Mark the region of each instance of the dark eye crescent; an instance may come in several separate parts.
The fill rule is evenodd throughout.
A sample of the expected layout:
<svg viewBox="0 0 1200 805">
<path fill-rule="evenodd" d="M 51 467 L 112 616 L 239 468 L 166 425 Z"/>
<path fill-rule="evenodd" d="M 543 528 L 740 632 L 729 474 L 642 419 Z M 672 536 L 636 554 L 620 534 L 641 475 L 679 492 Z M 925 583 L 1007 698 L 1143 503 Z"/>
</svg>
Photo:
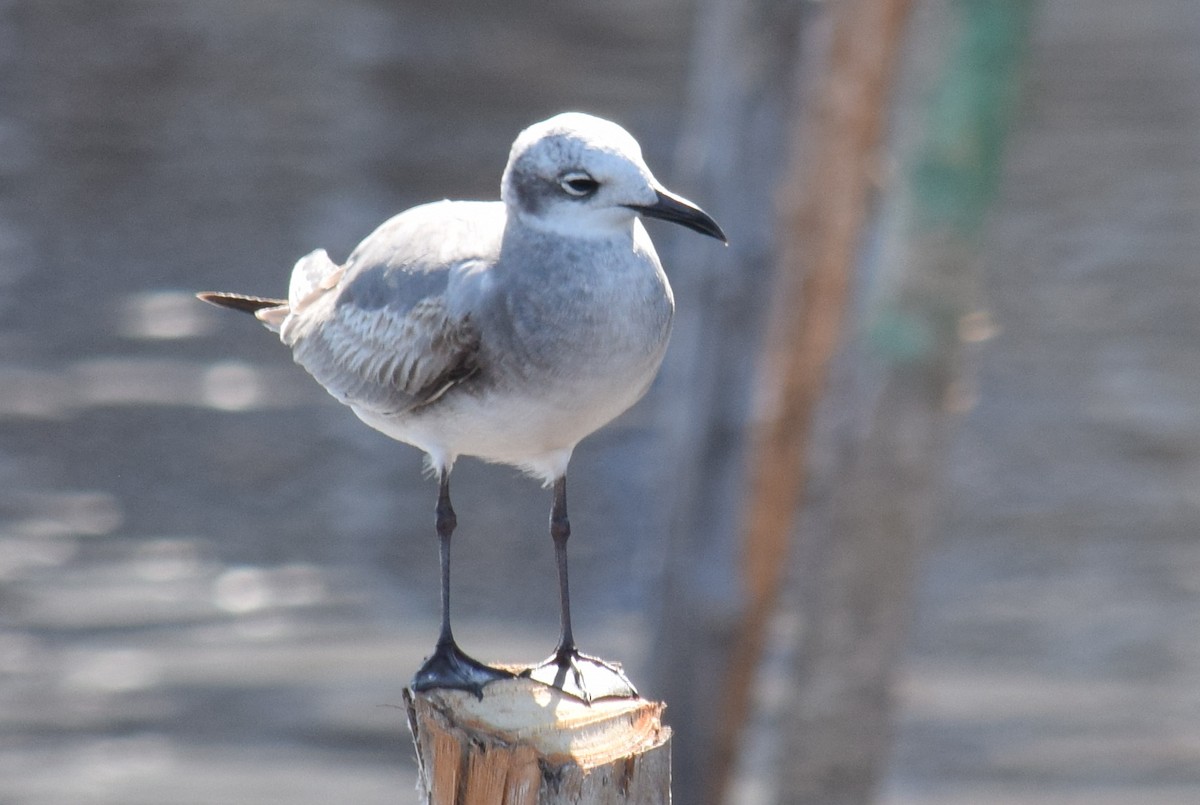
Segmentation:
<svg viewBox="0 0 1200 805">
<path fill-rule="evenodd" d="M 599 188 L 600 183 L 584 172 L 571 172 L 563 175 L 560 180 L 560 185 L 564 191 L 573 196 L 580 197 L 591 195 Z"/>
</svg>

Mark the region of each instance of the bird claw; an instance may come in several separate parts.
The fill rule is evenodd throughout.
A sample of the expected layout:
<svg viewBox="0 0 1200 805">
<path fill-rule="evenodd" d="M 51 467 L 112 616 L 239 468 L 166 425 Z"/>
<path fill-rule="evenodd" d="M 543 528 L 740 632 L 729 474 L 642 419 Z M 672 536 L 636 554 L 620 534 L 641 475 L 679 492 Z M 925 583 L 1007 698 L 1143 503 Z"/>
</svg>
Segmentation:
<svg viewBox="0 0 1200 805">
<path fill-rule="evenodd" d="M 582 654 L 573 649 L 558 652 L 543 662 L 524 671 L 520 675 L 559 690 L 588 704 L 600 699 L 611 698 L 638 698 L 638 692 L 624 674 L 619 665 L 606 662 L 598 658 Z"/>
<path fill-rule="evenodd" d="M 454 642 L 438 643 L 433 655 L 428 658 L 414 676 L 410 684 L 411 690 L 419 692 L 440 688 L 465 690 L 482 700 L 484 686 L 491 682 L 511 678 L 515 675 L 505 670 L 486 665 L 468 656 Z"/>
</svg>

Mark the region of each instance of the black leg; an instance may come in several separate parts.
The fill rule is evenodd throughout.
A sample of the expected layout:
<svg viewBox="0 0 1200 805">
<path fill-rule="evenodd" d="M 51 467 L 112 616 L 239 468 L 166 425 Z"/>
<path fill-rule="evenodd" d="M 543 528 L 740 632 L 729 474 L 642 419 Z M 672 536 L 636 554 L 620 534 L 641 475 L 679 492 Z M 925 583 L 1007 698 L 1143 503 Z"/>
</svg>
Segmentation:
<svg viewBox="0 0 1200 805">
<path fill-rule="evenodd" d="M 566 479 L 564 475 L 555 481 L 553 502 L 550 517 L 550 533 L 553 541 L 557 568 L 560 603 L 560 634 L 558 646 L 552 656 L 539 665 L 525 671 L 524 675 L 555 688 L 589 703 L 599 698 L 636 698 L 637 692 L 618 666 L 580 653 L 575 646 L 571 620 L 568 575 L 567 548 L 570 530 L 566 499 Z"/>
<path fill-rule="evenodd" d="M 554 546 L 557 569 L 560 601 L 560 636 L 556 656 L 565 659 L 576 651 L 571 622 L 567 558 L 567 544 L 570 534 L 570 526 L 566 502 L 566 480 L 564 475 L 554 483 L 554 496 L 550 518 L 550 531 Z"/>
<path fill-rule="evenodd" d="M 450 551 L 451 539 L 457 523 L 449 494 L 449 471 L 442 471 L 439 477 L 439 491 L 435 524 L 439 542 L 439 554 L 441 574 L 441 627 L 434 654 L 429 657 L 415 675 L 411 684 L 412 690 L 421 691 L 437 688 L 449 688 L 466 690 L 481 698 L 483 686 L 489 682 L 513 676 L 509 672 L 487 666 L 463 653 L 454 640 L 450 620 Z"/>
<path fill-rule="evenodd" d="M 452 506 L 449 494 L 449 472 L 443 471 L 439 477 L 439 491 L 437 505 L 435 511 L 435 527 L 439 542 L 441 614 L 441 624 L 438 645 L 446 644 L 455 645 L 450 622 L 450 548 L 452 535 L 457 525 L 457 518 Z"/>
</svg>

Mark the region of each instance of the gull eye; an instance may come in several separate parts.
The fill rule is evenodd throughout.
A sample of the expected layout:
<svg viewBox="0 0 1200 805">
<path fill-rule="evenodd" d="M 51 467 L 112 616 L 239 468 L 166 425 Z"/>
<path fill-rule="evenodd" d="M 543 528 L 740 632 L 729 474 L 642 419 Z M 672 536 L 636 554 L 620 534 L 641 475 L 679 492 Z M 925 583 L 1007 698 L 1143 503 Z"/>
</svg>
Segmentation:
<svg viewBox="0 0 1200 805">
<path fill-rule="evenodd" d="M 585 172 L 572 172 L 563 175 L 559 181 L 561 187 L 567 194 L 577 197 L 584 197 L 593 194 L 601 184 Z"/>
</svg>

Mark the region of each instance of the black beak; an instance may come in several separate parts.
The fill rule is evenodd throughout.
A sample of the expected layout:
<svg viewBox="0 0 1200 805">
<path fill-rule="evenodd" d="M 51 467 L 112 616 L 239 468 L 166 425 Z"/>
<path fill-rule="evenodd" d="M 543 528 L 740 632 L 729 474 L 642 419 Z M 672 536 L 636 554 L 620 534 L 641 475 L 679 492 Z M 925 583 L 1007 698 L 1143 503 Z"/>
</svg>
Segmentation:
<svg viewBox="0 0 1200 805">
<path fill-rule="evenodd" d="M 631 209 L 648 217 L 657 218 L 679 224 L 700 233 L 718 239 L 727 244 L 727 238 L 713 218 L 691 202 L 660 187 L 656 189 L 658 198 L 655 204 L 643 206 L 637 205 L 626 205 Z"/>
</svg>

